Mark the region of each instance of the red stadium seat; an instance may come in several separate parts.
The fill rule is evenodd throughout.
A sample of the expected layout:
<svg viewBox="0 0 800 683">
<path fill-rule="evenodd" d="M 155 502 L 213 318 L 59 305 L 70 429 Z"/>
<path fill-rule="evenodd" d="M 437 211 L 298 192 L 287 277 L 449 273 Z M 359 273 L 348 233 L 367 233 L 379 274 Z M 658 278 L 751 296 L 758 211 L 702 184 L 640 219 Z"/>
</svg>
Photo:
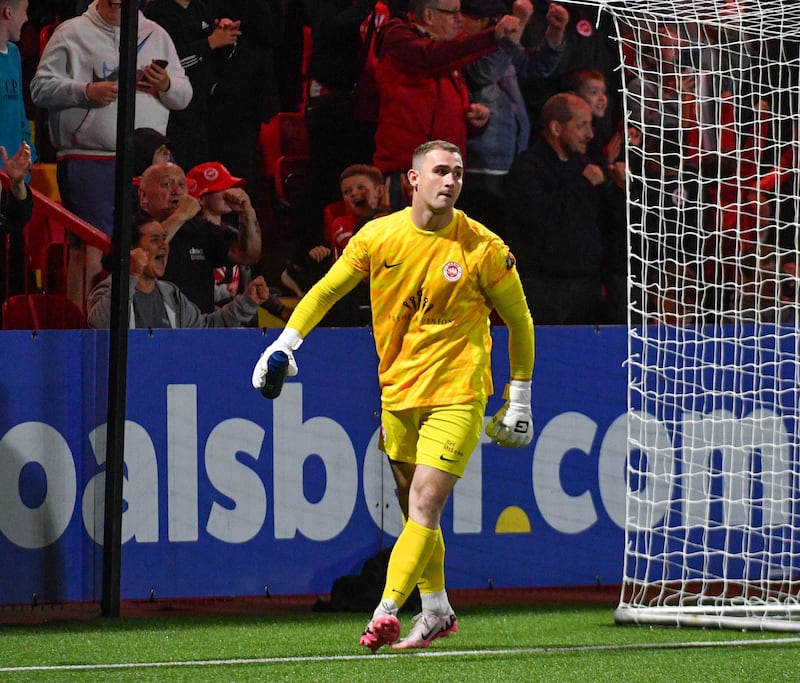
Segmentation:
<svg viewBox="0 0 800 683">
<path fill-rule="evenodd" d="M 47 43 L 51 37 L 55 29 L 60 22 L 57 18 L 56 20 L 42 27 L 39 34 L 39 51 L 40 57 Z"/>
<path fill-rule="evenodd" d="M 67 240 L 65 228 L 45 212 L 45 208 L 39 202 L 35 202 L 32 219 L 25 228 L 26 251 L 28 258 L 28 266 L 32 271 L 35 277 L 37 287 L 48 293 L 65 293 L 65 285 L 63 280 L 66 267 Z"/>
<path fill-rule="evenodd" d="M 86 328 L 86 321 L 80 309 L 64 295 L 40 293 L 30 293 L 11 296 L 3 303 L 2 312 L 3 328 L 7 330 L 12 329 L 29 329 L 33 330 L 50 329 L 81 329 Z"/>
<path fill-rule="evenodd" d="M 308 160 L 309 156 L 308 138 L 303 114 L 298 112 L 281 112 L 272 117 L 268 123 L 262 125 L 259 140 L 259 145 L 262 161 L 262 171 L 266 177 L 273 179 L 279 174 L 279 164 L 282 157 Z"/>
<path fill-rule="evenodd" d="M 278 201 L 289 207 L 295 206 L 307 198 L 311 181 L 311 168 L 308 158 L 290 155 L 286 155 L 278 158 L 275 169 L 275 190 Z"/>
</svg>

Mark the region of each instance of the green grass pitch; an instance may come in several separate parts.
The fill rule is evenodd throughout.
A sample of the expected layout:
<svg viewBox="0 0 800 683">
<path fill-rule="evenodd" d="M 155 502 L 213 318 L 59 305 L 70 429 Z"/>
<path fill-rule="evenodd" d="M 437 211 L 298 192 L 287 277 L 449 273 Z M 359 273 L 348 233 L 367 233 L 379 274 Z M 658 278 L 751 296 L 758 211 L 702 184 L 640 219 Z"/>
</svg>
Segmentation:
<svg viewBox="0 0 800 683">
<path fill-rule="evenodd" d="M 394 652 L 385 646 L 375 656 L 356 644 L 369 615 L 312 612 L 308 609 L 258 614 L 172 614 L 154 617 L 100 618 L 32 624 L 0 625 L 0 681 L 11 683 L 19 681 L 321 681 L 382 683 L 392 681 L 488 681 L 673 682 L 799 681 L 800 637 L 788 634 L 614 625 L 612 605 L 489 605 L 457 608 L 461 630 L 449 638 L 436 640 L 426 651 Z M 410 615 L 401 612 L 404 631 L 410 626 Z"/>
</svg>

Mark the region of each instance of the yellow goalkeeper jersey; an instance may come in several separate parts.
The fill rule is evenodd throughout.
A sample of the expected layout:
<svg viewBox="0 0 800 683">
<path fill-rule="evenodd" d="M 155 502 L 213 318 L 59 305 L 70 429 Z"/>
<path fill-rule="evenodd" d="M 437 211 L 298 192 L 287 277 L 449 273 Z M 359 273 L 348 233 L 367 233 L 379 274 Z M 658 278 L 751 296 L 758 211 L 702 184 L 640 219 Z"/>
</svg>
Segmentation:
<svg viewBox="0 0 800 683">
<path fill-rule="evenodd" d="M 512 255 L 499 237 L 457 209 L 449 226 L 434 232 L 419 229 L 412 224 L 410 208 L 371 221 L 352 237 L 340 258 L 354 269 L 369 276 L 374 335 L 379 359 L 379 375 L 383 408 L 395 410 L 427 406 L 458 404 L 479 400 L 485 402 L 493 390 L 490 363 L 491 342 L 489 316 L 493 304 L 486 293 L 508 278 L 519 280 Z M 530 359 L 527 370 L 529 379 L 533 361 L 531 324 Z"/>
</svg>

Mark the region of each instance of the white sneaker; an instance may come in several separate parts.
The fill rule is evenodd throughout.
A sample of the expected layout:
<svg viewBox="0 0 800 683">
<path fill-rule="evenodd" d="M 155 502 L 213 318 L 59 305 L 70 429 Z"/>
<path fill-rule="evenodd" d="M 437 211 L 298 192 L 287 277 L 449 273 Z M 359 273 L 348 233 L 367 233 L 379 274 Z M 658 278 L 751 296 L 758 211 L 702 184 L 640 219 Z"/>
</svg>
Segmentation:
<svg viewBox="0 0 800 683">
<path fill-rule="evenodd" d="M 438 615 L 431 612 L 422 612 L 414 617 L 414 625 L 406 637 L 392 645 L 392 649 L 418 649 L 427 648 L 433 640 L 442 637 L 447 637 L 452 633 L 458 633 L 458 624 L 456 616 L 452 611 L 445 615 Z"/>
</svg>

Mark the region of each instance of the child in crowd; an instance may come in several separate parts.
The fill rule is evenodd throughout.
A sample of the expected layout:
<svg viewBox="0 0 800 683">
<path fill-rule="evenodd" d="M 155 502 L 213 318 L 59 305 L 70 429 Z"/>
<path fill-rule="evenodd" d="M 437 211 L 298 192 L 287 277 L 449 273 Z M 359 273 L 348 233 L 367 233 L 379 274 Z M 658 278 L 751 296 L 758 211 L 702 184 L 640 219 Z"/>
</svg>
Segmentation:
<svg viewBox="0 0 800 683">
<path fill-rule="evenodd" d="M 235 214 L 239 222 L 258 222 L 249 197 L 244 188 L 245 180 L 231 175 L 224 165 L 218 162 L 208 162 L 197 165 L 186 174 L 188 192 L 200 203 L 200 217 L 222 229 L 229 228 L 223 217 Z M 214 275 L 214 305 L 218 308 L 234 298 L 236 294 L 245 291 L 252 278 L 249 266 L 232 263 L 216 268 Z M 278 291 L 270 289 L 269 295 L 262 305 L 266 310 L 285 322 L 291 313 L 291 309 L 283 304 Z M 239 231 L 240 237 L 248 232 Z M 247 245 L 240 245 L 243 249 Z"/>
<path fill-rule="evenodd" d="M 298 260 L 289 262 L 281 277 L 283 284 L 290 288 L 301 298 L 305 293 L 327 270 L 330 265 L 339 255 L 355 232 L 368 221 L 389 211 L 385 183 L 382 172 L 374 166 L 362 164 L 354 164 L 345 168 L 340 174 L 339 181 L 342 200 L 326 207 L 324 233 L 325 244 L 314 246 Z"/>
<path fill-rule="evenodd" d="M 623 160 L 623 147 L 622 120 L 611 111 L 605 75 L 597 69 L 586 68 L 572 71 L 564 76 L 565 90 L 576 94 L 589 104 L 592 111 L 592 121 L 594 137 L 588 146 L 587 155 L 603 168 Z"/>
<path fill-rule="evenodd" d="M 345 211 L 331 220 L 330 225 L 325 225 L 325 232 L 334 254 L 334 259 L 337 258 L 355 232 L 368 221 L 389 211 L 385 184 L 382 173 L 377 167 L 361 164 L 355 164 L 343 169 L 339 179 L 341 193 Z"/>
<path fill-rule="evenodd" d="M 341 172 L 339 180 L 342 200 L 327 207 L 324 230 L 326 244 L 315 246 L 307 252 L 301 263 L 290 261 L 282 275 L 282 282 L 300 297 L 321 277 L 338 257 L 352 236 L 367 222 L 390 211 L 384 177 L 379 169 L 371 165 L 354 164 L 347 167 Z M 369 294 L 365 283 L 361 283 L 333 307 L 326 317 L 324 324 L 334 326 L 359 326 L 369 324 Z"/>
</svg>

